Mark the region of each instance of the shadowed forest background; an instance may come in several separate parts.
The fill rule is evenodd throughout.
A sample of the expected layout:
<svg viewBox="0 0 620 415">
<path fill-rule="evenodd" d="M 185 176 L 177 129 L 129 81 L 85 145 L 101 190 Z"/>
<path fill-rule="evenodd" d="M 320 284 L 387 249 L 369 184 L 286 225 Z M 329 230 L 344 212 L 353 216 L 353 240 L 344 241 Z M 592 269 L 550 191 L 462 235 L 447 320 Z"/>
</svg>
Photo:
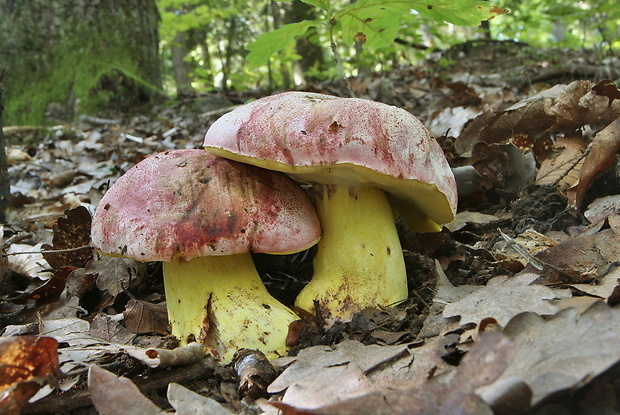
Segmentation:
<svg viewBox="0 0 620 415">
<path fill-rule="evenodd" d="M 196 94 L 229 91 L 279 91 L 304 88 L 311 84 L 332 81 L 343 76 L 358 77 L 400 69 L 434 58 L 438 67 L 458 66 L 462 56 L 444 57 L 441 52 L 461 43 L 465 54 L 470 46 L 482 42 L 516 42 L 533 47 L 592 51 L 601 61 L 613 55 L 620 41 L 618 9 L 612 0 L 572 2 L 540 0 L 480 2 L 486 9 L 505 8 L 510 12 L 469 16 L 473 1 L 436 1 L 434 9 L 424 2 L 338 1 L 261 1 L 257 2 L 223 1 L 130 0 L 91 3 L 32 0 L 27 2 L 4 1 L 0 3 L 0 65 L 4 74 L 5 125 L 42 124 L 75 120 L 78 114 L 104 109 L 124 111 L 135 106 Z"/>
</svg>

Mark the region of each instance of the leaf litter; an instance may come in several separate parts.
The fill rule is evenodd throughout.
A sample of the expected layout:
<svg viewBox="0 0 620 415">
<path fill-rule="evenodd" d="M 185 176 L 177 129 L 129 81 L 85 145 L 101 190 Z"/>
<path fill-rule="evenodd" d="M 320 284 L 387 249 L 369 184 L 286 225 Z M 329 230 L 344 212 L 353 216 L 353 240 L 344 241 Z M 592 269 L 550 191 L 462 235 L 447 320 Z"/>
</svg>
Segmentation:
<svg viewBox="0 0 620 415">
<path fill-rule="evenodd" d="M 294 354 L 273 362 L 279 376 L 272 382 L 255 376 L 264 373 L 251 366 L 242 374 L 178 345 L 169 335 L 160 266 L 100 256 L 89 247 L 89 219 L 104 191 L 125 171 L 151 153 L 177 148 L 200 147 L 204 131 L 221 114 L 252 96 L 240 93 L 183 100 L 172 106 L 155 109 L 156 116 L 84 118 L 72 125 L 41 129 L 8 129 L 11 145 L 8 150 L 14 210 L 2 227 L 3 270 L 0 315 L 3 332 L 0 360 L 3 406 L 7 413 L 127 413 L 130 404 L 143 413 L 345 414 L 349 413 L 512 414 L 585 404 L 601 410 L 620 410 L 612 398 L 593 405 L 594 387 L 612 389 L 615 379 L 605 380 L 620 359 L 617 347 L 620 213 L 617 155 L 620 146 L 618 89 L 610 80 L 572 80 L 547 85 L 543 93 L 501 76 L 486 76 L 483 59 L 478 67 L 446 68 L 442 79 L 428 75 L 432 65 L 358 77 L 354 84 L 358 95 L 408 109 L 433 129 L 452 166 L 470 171 L 459 184 L 459 220 L 438 234 L 412 234 L 400 229 L 409 275 L 410 299 L 394 308 L 362 311 L 350 322 L 327 328 L 305 315 Z M 257 255 L 257 265 L 273 290 L 293 297 L 303 284 L 309 256 L 295 255 L 274 259 Z M 346 96 L 343 85 L 337 83 L 309 86 L 309 90 Z M 214 112 L 200 110 L 212 98 L 224 109 Z M 265 387 L 267 392 L 245 395 L 241 391 Z"/>
</svg>

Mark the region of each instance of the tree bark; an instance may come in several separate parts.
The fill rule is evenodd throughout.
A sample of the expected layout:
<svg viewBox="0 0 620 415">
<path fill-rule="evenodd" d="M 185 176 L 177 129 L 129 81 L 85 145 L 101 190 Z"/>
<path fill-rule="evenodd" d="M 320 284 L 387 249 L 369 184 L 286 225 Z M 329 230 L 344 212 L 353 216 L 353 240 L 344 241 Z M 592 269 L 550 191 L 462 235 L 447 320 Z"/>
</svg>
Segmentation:
<svg viewBox="0 0 620 415">
<path fill-rule="evenodd" d="M 10 180 L 8 174 L 8 168 L 6 154 L 5 150 L 6 146 L 5 138 L 3 132 L 3 98 L 2 79 L 0 79 L 0 224 L 6 222 L 6 214 L 11 205 L 10 186 Z M 2 75 L 0 72 L 0 78 Z"/>
<path fill-rule="evenodd" d="M 72 1 L 54 0 L 0 0 L 0 31 L 2 38 L 0 45 L 0 65 L 6 65 L 5 94 L 6 103 L 5 122 L 15 124 L 39 124 L 47 122 L 69 121 L 78 112 L 91 112 L 112 108 L 125 111 L 138 103 L 149 102 L 161 93 L 161 73 L 158 46 L 158 28 L 159 16 L 154 0 L 114 0 L 98 1 L 76 0 Z"/>
<path fill-rule="evenodd" d="M 189 74 L 189 68 L 185 58 L 187 55 L 187 51 L 186 32 L 179 32 L 175 35 L 171 49 L 173 72 L 174 78 L 177 90 L 177 95 L 181 96 L 184 95 L 190 95 L 194 92 Z"/>
<path fill-rule="evenodd" d="M 295 62 L 295 73 L 303 75 L 303 83 L 305 84 L 307 80 L 314 81 L 318 80 L 317 76 L 309 77 L 307 71 L 314 68 L 319 71 L 325 69 L 324 49 L 320 44 L 311 41 L 310 37 L 316 34 L 313 27 L 306 35 L 299 37 L 296 41 L 296 48 L 297 52 L 301 57 L 300 61 Z M 285 18 L 285 23 L 291 23 L 300 22 L 304 20 L 312 20 L 317 19 L 316 8 L 299 0 L 295 0 L 290 3 L 290 7 L 286 9 Z"/>
</svg>

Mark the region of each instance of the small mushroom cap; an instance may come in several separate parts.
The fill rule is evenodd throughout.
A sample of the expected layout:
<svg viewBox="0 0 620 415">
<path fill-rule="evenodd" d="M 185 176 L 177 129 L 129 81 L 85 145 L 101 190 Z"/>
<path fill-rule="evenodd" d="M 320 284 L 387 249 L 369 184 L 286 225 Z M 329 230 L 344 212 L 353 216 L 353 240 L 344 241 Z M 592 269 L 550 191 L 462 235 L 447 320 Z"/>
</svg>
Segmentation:
<svg viewBox="0 0 620 415">
<path fill-rule="evenodd" d="M 283 171 L 302 181 L 355 186 L 372 186 L 384 189 L 401 215 L 412 216 L 414 230 L 432 230 L 433 225 L 448 223 L 453 219 L 457 203 L 457 194 L 455 180 L 441 147 L 419 120 L 405 110 L 370 100 L 337 97 L 321 94 L 301 92 L 286 92 L 257 100 L 236 109 L 217 120 L 206 133 L 204 144 L 206 150 L 216 155 L 274 170 Z"/>
<path fill-rule="evenodd" d="M 104 195 L 94 214 L 91 233 L 93 245 L 104 253 L 128 257 L 143 261 L 170 261 L 179 257 L 187 259 L 212 255 L 226 255 L 249 252 L 274 253 L 289 253 L 303 250 L 317 242 L 320 237 L 320 225 L 313 206 L 303 189 L 289 177 L 281 173 L 266 170 L 213 156 L 203 150 L 172 150 L 150 156 L 128 170 Z"/>
</svg>

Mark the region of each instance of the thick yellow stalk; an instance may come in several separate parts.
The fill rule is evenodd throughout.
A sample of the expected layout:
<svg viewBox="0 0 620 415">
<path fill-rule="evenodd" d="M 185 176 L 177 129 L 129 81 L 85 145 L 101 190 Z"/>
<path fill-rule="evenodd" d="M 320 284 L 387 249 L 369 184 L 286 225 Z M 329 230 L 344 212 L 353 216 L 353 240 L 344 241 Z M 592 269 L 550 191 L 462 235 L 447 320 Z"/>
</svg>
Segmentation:
<svg viewBox="0 0 620 415">
<path fill-rule="evenodd" d="M 189 260 L 178 260 L 163 263 L 167 307 L 173 335 L 180 339 L 182 344 L 195 340 L 201 343 L 222 362 L 229 363 L 238 348 L 253 348 L 261 350 L 271 359 L 286 353 L 286 339 L 289 324 L 298 318 L 291 310 L 279 302 L 268 293 L 255 269 L 250 253 L 225 256 L 200 257 Z"/>
<path fill-rule="evenodd" d="M 407 298 L 408 293 L 405 265 L 391 207 L 384 192 L 375 188 L 352 188 L 334 185 L 316 185 L 317 212 L 323 229 L 323 235 L 317 246 L 318 250 L 314 260 L 314 274 L 312 280 L 302 291 L 296 301 L 296 306 L 309 311 L 314 311 L 313 301 L 318 300 L 322 312 L 327 314 L 328 321 L 343 320 L 349 319 L 353 313 L 368 307 L 387 306 Z"/>
</svg>

